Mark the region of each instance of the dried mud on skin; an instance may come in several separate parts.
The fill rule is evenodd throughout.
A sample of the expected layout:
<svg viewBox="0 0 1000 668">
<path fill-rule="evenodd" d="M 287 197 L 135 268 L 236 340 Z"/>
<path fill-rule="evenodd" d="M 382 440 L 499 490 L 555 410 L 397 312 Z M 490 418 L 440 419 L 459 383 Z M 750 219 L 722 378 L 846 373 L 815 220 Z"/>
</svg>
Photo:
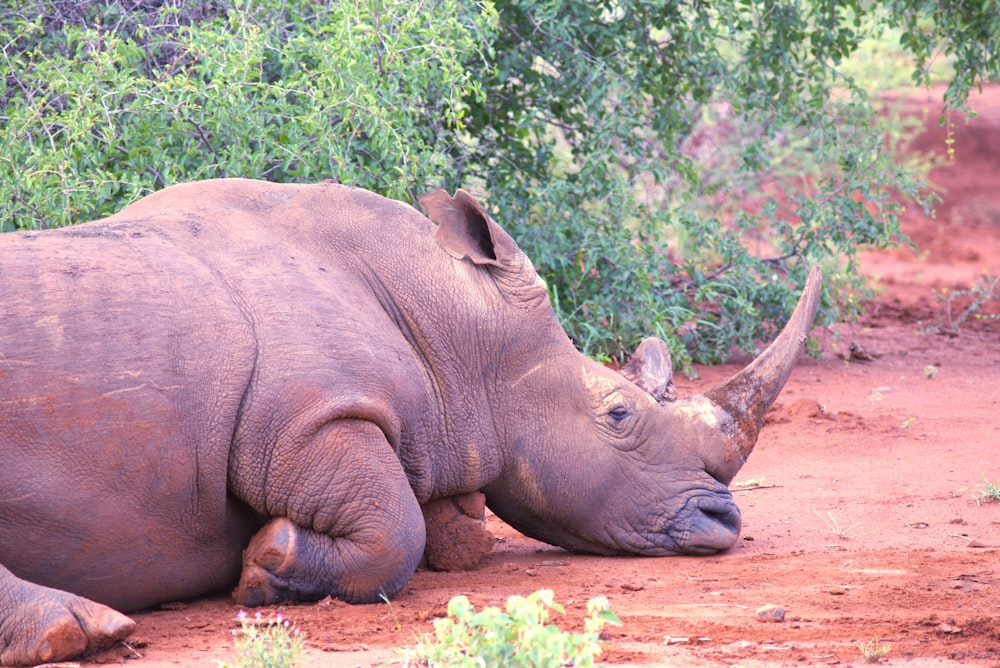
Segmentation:
<svg viewBox="0 0 1000 668">
<path fill-rule="evenodd" d="M 972 102 L 980 118 L 952 125 L 958 159 L 932 172 L 945 200 L 934 218 L 910 211 L 903 226 L 920 248 L 867 254 L 863 266 L 882 291 L 861 322 L 818 333 L 824 358 L 801 361 L 773 410 L 751 459 L 734 482 L 734 494 L 743 512 L 743 535 L 733 551 L 714 557 L 648 559 L 577 556 L 523 537 L 487 513 L 487 528 L 498 540 L 477 569 L 466 572 L 420 571 L 391 605 L 352 606 L 334 601 L 263 609 L 265 617 L 279 610 L 308 636 L 303 667 L 371 666 L 396 657 L 393 648 L 412 644 L 417 635 L 430 632 L 452 596 L 466 593 L 477 607 L 502 604 L 508 596 L 550 587 L 568 612 L 562 627 L 580 630 L 588 598 L 605 594 L 625 625 L 605 631 L 603 660 L 611 665 L 684 666 L 864 665 L 859 645 L 876 639 L 889 650 L 882 661 L 892 666 L 1000 666 L 1000 503 L 977 504 L 973 496 L 986 478 L 1000 483 L 1000 321 L 970 319 L 956 337 L 932 333 L 940 318 L 942 290 L 971 287 L 982 272 L 1000 273 L 1000 91 L 993 87 Z M 225 594 L 137 614 L 138 629 L 131 645 L 71 665 L 92 666 L 96 662 L 130 663 L 138 667 L 211 666 L 235 660 L 232 639 L 237 608 Z M 917 146 L 944 155 L 944 129 L 937 126 L 939 89 L 912 101 L 914 112 L 926 112 L 927 130 Z M 730 375 L 745 359 L 730 366 L 700 368 L 700 381 L 674 377 L 680 395 L 691 395 Z M 782 622 L 761 622 L 756 611 L 769 604 L 786 611 Z"/>
</svg>

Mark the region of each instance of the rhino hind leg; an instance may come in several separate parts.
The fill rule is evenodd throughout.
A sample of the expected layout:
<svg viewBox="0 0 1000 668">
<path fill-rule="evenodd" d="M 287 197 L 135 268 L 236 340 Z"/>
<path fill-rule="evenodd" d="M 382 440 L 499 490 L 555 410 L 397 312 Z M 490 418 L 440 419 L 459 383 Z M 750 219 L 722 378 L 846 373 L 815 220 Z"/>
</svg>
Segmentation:
<svg viewBox="0 0 1000 668">
<path fill-rule="evenodd" d="M 108 607 L 66 592 L 37 585 L 18 578 L 0 565 L 0 665 L 31 665 L 68 659 L 109 646 L 128 637 L 134 630 L 135 624 L 130 618 Z"/>
</svg>

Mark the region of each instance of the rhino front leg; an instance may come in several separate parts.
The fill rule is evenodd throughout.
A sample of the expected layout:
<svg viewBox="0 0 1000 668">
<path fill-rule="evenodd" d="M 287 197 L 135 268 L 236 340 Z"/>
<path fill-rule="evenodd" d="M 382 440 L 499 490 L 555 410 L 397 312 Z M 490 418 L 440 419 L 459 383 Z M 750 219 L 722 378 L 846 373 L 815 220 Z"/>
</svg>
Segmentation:
<svg viewBox="0 0 1000 668">
<path fill-rule="evenodd" d="M 283 499 L 280 503 L 268 502 L 269 514 L 277 515 L 254 536 L 244 553 L 241 580 L 233 594 L 238 604 L 250 606 L 268 605 L 287 600 L 310 601 L 329 595 L 353 603 L 367 603 L 395 595 L 411 579 L 425 548 L 425 532 L 422 512 L 400 463 L 381 431 L 370 423 L 358 420 L 338 420 L 316 436 L 322 442 L 299 450 L 297 458 L 286 452 L 275 457 L 268 485 L 276 490 L 270 497 Z"/>
<path fill-rule="evenodd" d="M 108 607 L 66 592 L 37 585 L 20 579 L 0 565 L 0 665 L 31 665 L 68 659 L 108 646 L 127 637 L 134 631 L 135 623 L 129 618 Z"/>
<path fill-rule="evenodd" d="M 381 595 L 392 596 L 410 579 L 414 571 L 388 555 L 376 556 L 366 552 L 365 547 L 302 528 L 286 518 L 275 518 L 256 534 L 244 554 L 242 576 L 233 597 L 239 604 L 254 607 L 273 604 L 288 600 L 313 601 L 329 595 L 354 603 L 366 603 L 378 601 Z M 386 569 L 386 561 L 398 562 L 392 568 Z"/>
</svg>

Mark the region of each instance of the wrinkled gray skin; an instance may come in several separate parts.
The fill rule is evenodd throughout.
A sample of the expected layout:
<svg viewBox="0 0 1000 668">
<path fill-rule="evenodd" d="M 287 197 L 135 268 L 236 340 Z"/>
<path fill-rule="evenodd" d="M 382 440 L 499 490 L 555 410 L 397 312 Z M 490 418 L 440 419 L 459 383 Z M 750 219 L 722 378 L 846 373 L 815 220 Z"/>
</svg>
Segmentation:
<svg viewBox="0 0 1000 668">
<path fill-rule="evenodd" d="M 727 486 L 751 450 L 764 417 L 801 350 L 818 299 L 819 275 L 814 275 L 785 333 L 746 371 L 703 396 L 676 401 L 666 347 L 656 339 L 646 340 L 620 374 L 579 355 L 567 338 L 528 259 L 467 193 L 429 195 L 422 204 L 435 224 L 407 205 L 337 184 L 280 185 L 242 180 L 196 182 L 163 190 L 100 222 L 63 230 L 0 235 L 0 533 L 0 664 L 62 660 L 127 636 L 135 625 L 120 612 L 231 587 L 244 606 L 333 596 L 360 603 L 397 593 L 410 579 L 425 547 L 422 502 L 483 489 L 493 512 L 530 536 L 573 550 L 604 554 L 713 554 L 733 546 L 741 519 Z"/>
</svg>

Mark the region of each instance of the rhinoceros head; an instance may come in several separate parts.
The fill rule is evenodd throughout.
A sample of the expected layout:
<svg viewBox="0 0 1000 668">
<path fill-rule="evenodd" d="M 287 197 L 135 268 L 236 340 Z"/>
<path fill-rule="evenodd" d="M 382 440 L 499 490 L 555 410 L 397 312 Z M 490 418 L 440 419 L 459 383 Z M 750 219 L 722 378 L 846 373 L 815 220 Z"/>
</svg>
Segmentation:
<svg viewBox="0 0 1000 668">
<path fill-rule="evenodd" d="M 488 504 L 496 514 L 526 534 L 569 549 L 604 554 L 709 554 L 731 548 L 740 533 L 740 513 L 727 487 L 750 454 L 766 414 L 794 366 L 812 322 L 820 290 L 820 275 L 814 270 L 792 319 L 771 346 L 743 371 L 701 395 L 674 400 L 667 346 L 659 339 L 646 339 L 620 374 L 580 357 L 573 366 L 541 367 L 531 376 L 528 396 L 548 397 L 516 413 L 507 438 L 512 445 L 510 463 L 497 483 L 486 489 Z M 556 395 L 542 393 L 541 386 L 559 389 Z"/>
<path fill-rule="evenodd" d="M 743 371 L 701 395 L 678 399 L 672 382 L 670 356 L 662 339 L 646 339 L 619 373 L 595 362 L 576 351 L 566 338 L 537 332 L 526 338 L 532 353 L 519 354 L 512 348 L 493 408 L 504 456 L 501 473 L 484 488 L 489 507 L 502 519 L 529 536 L 572 550 L 602 554 L 670 555 L 675 554 L 711 554 L 731 548 L 740 534 L 740 513 L 727 487 L 752 451 L 768 410 L 777 397 L 799 357 L 813 320 L 821 291 L 821 274 L 814 268 L 791 319 L 773 343 Z M 443 207 L 457 205 L 443 194 L 424 202 L 433 221 L 444 221 Z M 479 210 L 490 231 L 479 239 L 501 239 L 508 250 L 517 246 Z M 457 256 L 473 256 L 466 241 Z M 486 265 L 496 259 L 493 249 L 484 255 Z M 464 204 L 470 212 L 479 208 L 468 197 Z M 535 280 L 529 266 L 527 284 Z"/>
</svg>

